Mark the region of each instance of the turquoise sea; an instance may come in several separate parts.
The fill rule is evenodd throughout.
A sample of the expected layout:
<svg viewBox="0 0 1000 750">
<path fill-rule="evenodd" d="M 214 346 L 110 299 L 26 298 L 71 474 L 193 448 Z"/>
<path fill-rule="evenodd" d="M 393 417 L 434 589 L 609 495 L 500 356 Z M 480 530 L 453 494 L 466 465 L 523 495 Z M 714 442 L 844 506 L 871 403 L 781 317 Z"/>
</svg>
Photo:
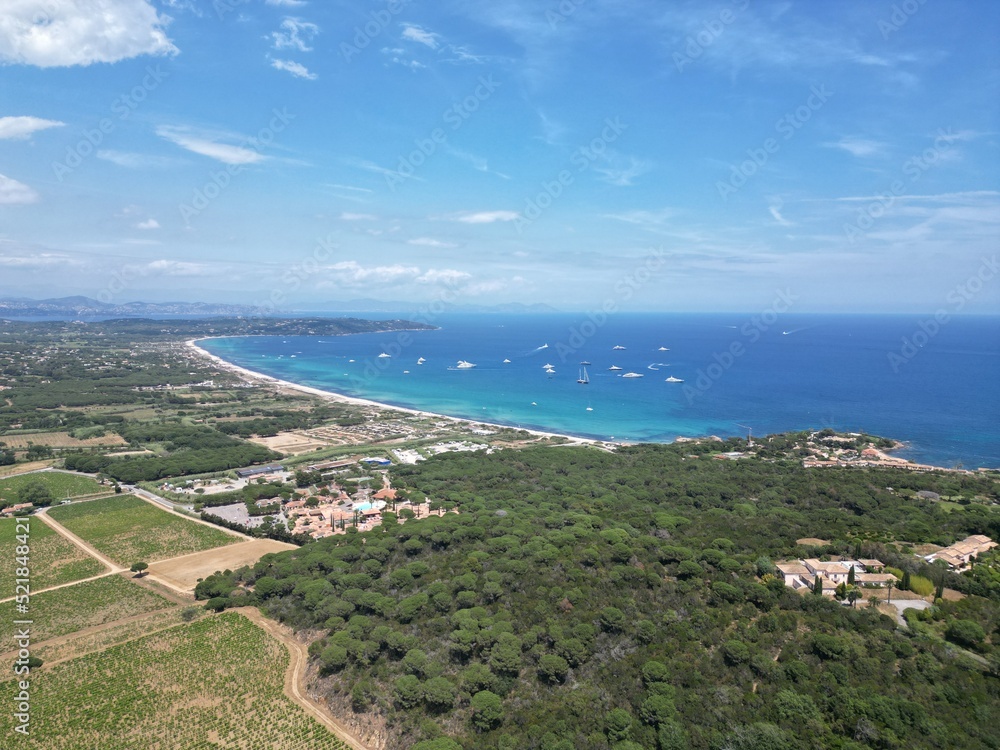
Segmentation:
<svg viewBox="0 0 1000 750">
<path fill-rule="evenodd" d="M 460 417 L 603 439 L 668 442 L 680 436 L 763 434 L 812 428 L 870 432 L 902 440 L 908 445 L 899 455 L 940 466 L 1000 467 L 1000 316 L 961 316 L 937 325 L 929 316 L 677 314 L 618 314 L 607 317 L 584 314 L 444 314 L 431 321 L 439 330 L 332 337 L 247 337 L 206 340 L 202 347 L 230 362 L 274 377 L 343 394 Z M 472 369 L 456 368 L 460 359 L 477 365 Z M 589 384 L 579 384 L 585 366 Z"/>
</svg>

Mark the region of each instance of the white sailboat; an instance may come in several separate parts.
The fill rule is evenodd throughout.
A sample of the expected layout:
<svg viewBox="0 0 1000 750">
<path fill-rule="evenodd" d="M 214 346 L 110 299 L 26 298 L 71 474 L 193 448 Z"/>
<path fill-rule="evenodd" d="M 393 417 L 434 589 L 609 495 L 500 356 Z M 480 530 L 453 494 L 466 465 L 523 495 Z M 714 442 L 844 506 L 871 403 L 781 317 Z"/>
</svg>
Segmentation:
<svg viewBox="0 0 1000 750">
<path fill-rule="evenodd" d="M 589 376 L 585 367 L 583 367 L 580 376 L 577 381 L 580 384 L 589 384 Z"/>
</svg>

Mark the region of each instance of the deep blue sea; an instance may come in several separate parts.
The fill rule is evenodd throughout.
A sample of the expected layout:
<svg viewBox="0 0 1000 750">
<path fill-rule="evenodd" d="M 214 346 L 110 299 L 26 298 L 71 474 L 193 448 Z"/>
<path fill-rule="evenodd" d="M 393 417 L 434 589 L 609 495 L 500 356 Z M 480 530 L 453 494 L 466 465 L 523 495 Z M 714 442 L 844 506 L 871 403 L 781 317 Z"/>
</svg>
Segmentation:
<svg viewBox="0 0 1000 750">
<path fill-rule="evenodd" d="M 862 431 L 899 439 L 908 445 L 898 456 L 942 466 L 1000 467 L 1000 317 L 955 317 L 935 329 L 927 316 L 783 315 L 767 319 L 741 314 L 618 314 L 601 321 L 584 314 L 501 315 L 497 314 L 442 315 L 433 321 L 440 330 L 336 337 L 250 337 L 206 340 L 201 346 L 228 361 L 271 376 L 348 395 L 460 417 L 603 439 L 668 442 L 682 436 L 763 434 L 811 428 Z M 476 364 L 474 369 L 454 369 L 460 359 Z M 585 360 L 589 384 L 579 384 Z M 623 378 L 631 371 L 644 377 Z"/>
</svg>

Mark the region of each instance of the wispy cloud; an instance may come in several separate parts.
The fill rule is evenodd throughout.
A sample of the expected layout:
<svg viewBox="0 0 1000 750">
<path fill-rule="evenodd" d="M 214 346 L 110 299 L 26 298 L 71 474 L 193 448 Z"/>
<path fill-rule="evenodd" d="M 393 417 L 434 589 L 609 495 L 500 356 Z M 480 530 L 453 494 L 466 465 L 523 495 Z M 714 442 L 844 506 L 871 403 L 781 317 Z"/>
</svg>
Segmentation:
<svg viewBox="0 0 1000 750">
<path fill-rule="evenodd" d="M 595 166 L 594 170 L 602 175 L 601 179 L 612 185 L 622 187 L 633 185 L 636 178 L 649 171 L 653 167 L 650 162 L 640 160 L 630 156 L 626 157 L 613 153 L 609 153 L 603 158 L 608 166 Z"/>
<path fill-rule="evenodd" d="M 267 158 L 255 150 L 241 146 L 221 143 L 205 134 L 197 132 L 185 127 L 161 126 L 156 129 L 156 134 L 189 151 L 232 165 L 243 165 L 257 163 Z"/>
<path fill-rule="evenodd" d="M 377 215 L 362 213 L 342 212 L 339 217 L 342 221 L 374 221 L 378 219 Z"/>
<path fill-rule="evenodd" d="M 158 221 L 154 218 L 150 218 L 135 225 L 136 228 L 142 230 L 148 230 L 159 229 L 160 225 Z"/>
<path fill-rule="evenodd" d="M 97 158 L 110 162 L 118 166 L 131 169 L 154 168 L 162 168 L 170 166 L 177 162 L 173 159 L 167 157 L 131 152 L 125 152 L 109 149 L 103 149 L 96 153 Z"/>
<path fill-rule="evenodd" d="M 440 36 L 421 27 L 413 24 L 405 24 L 402 36 L 405 39 L 419 43 L 436 50 L 440 47 Z"/>
<path fill-rule="evenodd" d="M 33 133 L 50 128 L 66 126 L 64 122 L 39 118 L 31 116 L 9 116 L 0 118 L 0 140 L 7 139 L 14 139 L 21 140 L 29 138 Z"/>
<path fill-rule="evenodd" d="M 303 52 L 307 52 L 313 50 L 310 45 L 318 34 L 320 30 L 316 24 L 292 17 L 286 17 L 281 23 L 278 31 L 272 32 L 271 36 L 274 50 L 291 49 Z"/>
<path fill-rule="evenodd" d="M 500 222 L 509 222 L 517 220 L 519 216 L 518 212 L 506 210 L 496 210 L 492 211 L 488 211 L 464 213 L 456 214 L 450 217 L 450 220 L 468 224 L 486 224 Z"/>
<path fill-rule="evenodd" d="M 302 78 L 308 80 L 316 80 L 318 76 L 310 72 L 306 67 L 299 63 L 294 61 L 279 59 L 272 59 L 271 62 L 272 67 L 278 70 L 286 71 L 295 77 Z"/>
<path fill-rule="evenodd" d="M 425 237 L 418 237 L 407 241 L 408 244 L 418 246 L 445 249 L 458 247 L 457 244 L 441 241 L 433 238 Z"/>
<path fill-rule="evenodd" d="M 860 137 L 854 137 L 846 136 L 837 141 L 824 143 L 824 147 L 835 148 L 845 151 L 853 156 L 861 158 L 873 156 L 880 156 L 885 155 L 887 144 L 882 142 Z"/>
<path fill-rule="evenodd" d="M 0 205 L 6 205 L 29 204 L 37 202 L 39 198 L 38 193 L 33 189 L 27 185 L 7 176 L 0 174 Z"/>
</svg>

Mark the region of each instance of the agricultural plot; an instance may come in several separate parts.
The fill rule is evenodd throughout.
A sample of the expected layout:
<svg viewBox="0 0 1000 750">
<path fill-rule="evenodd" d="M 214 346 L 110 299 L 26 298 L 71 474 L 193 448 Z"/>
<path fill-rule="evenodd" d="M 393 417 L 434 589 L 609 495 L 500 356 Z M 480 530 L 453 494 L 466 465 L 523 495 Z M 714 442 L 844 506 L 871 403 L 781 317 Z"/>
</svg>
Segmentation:
<svg viewBox="0 0 1000 750">
<path fill-rule="evenodd" d="M 37 591 L 49 587 L 84 579 L 102 573 L 105 567 L 74 544 L 58 534 L 38 518 L 24 519 L 29 527 L 28 542 L 32 589 Z M 16 519 L 0 519 L 0 560 L 13 562 L 18 545 L 15 531 Z M 0 600 L 14 595 L 15 567 L 11 564 L 0 565 Z"/>
<path fill-rule="evenodd" d="M 125 620 L 108 623 L 105 627 L 93 628 L 84 632 L 50 640 L 46 644 L 32 649 L 32 653 L 48 664 L 57 661 L 62 661 L 109 648 L 170 627 L 182 625 L 185 621 L 182 616 L 183 607 L 176 607 L 172 609 L 159 610 L 143 615 L 134 616 Z M 204 611 L 199 608 L 198 616 L 204 615 Z"/>
<path fill-rule="evenodd" d="M 105 491 L 111 492 L 95 480 L 89 477 L 55 471 L 45 471 L 27 474 L 21 474 L 0 479 L 0 498 L 16 500 L 21 489 L 28 484 L 40 483 L 46 487 L 57 500 L 88 495 L 92 495 Z"/>
<path fill-rule="evenodd" d="M 32 721 L 30 737 L 18 738 L 18 747 L 45 750 L 105 750 L 110 747 L 137 750 L 226 747 L 247 750 L 345 750 L 344 744 L 282 693 L 289 657 L 285 647 L 237 612 L 230 612 L 171 629 L 32 673 Z M 12 737 L 12 715 L 0 711 L 0 736 Z"/>
<path fill-rule="evenodd" d="M 35 445 L 56 448 L 77 448 L 101 446 L 116 446 L 127 445 L 127 443 L 120 435 L 110 432 L 100 436 L 90 437 L 79 439 L 66 432 L 47 432 L 45 433 L 25 433 L 6 435 L 0 439 L 10 447 L 17 449 L 25 449 L 31 445 Z"/>
<path fill-rule="evenodd" d="M 176 606 L 173 602 L 143 587 L 130 582 L 118 574 L 69 586 L 31 596 L 29 617 L 32 621 L 32 642 L 37 643 L 88 628 L 145 613 Z M 0 643 L 9 644 L 13 642 L 13 629 L 12 618 L 0 619 Z"/>
<path fill-rule="evenodd" d="M 152 562 L 236 543 L 243 540 L 218 529 L 188 520 L 158 508 L 134 496 L 114 496 L 98 500 L 56 507 L 48 511 L 51 517 L 108 557 L 126 567 L 137 561 Z"/>
</svg>

